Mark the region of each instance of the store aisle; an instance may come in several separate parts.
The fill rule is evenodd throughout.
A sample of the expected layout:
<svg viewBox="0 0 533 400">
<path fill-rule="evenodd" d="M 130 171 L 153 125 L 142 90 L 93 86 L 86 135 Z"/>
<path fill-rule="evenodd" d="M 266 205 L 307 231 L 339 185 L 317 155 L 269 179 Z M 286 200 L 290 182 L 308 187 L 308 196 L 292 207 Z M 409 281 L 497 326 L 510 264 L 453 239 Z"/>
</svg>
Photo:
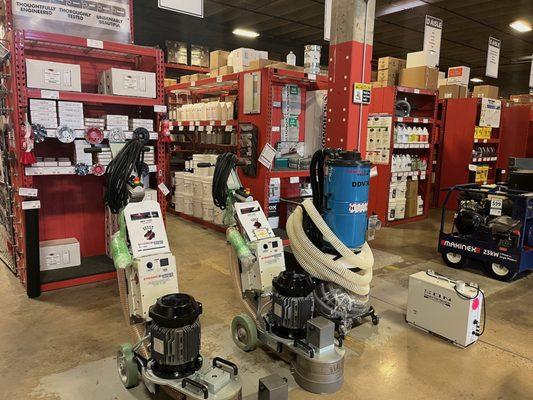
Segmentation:
<svg viewBox="0 0 533 400">
<path fill-rule="evenodd" d="M 533 338 L 528 329 L 533 323 L 530 311 L 533 306 L 533 298 L 527 294 L 533 289 L 533 276 L 528 276 L 509 284 L 497 282 L 473 272 L 451 270 L 443 265 L 435 251 L 437 224 L 435 212 L 429 220 L 379 232 L 372 246 L 376 251 L 377 266 L 372 290 L 373 304 L 383 319 L 378 327 L 367 324 L 354 330 L 347 342 L 348 351 L 345 368 L 345 382 L 342 390 L 333 396 L 315 396 L 296 388 L 291 392 L 290 399 L 356 399 L 360 398 L 385 399 L 526 399 L 533 390 Z M 0 397 L 12 400 L 44 399 L 49 400 L 124 400 L 149 398 L 141 387 L 129 392 L 123 389 L 116 374 L 114 356 L 117 344 L 128 340 L 128 331 L 123 321 L 115 282 L 79 287 L 45 294 L 38 300 L 27 299 L 19 284 L 6 268 L 0 268 L 0 301 L 6 311 L 0 316 Z M 235 360 L 246 379 L 244 389 L 245 398 L 253 399 L 258 377 L 275 372 L 289 377 L 288 366 L 259 349 L 251 353 L 240 352 L 231 341 L 229 325 L 233 316 L 242 311 L 227 269 L 228 250 L 223 234 L 210 231 L 170 215 L 168 232 L 172 248 L 178 261 L 180 290 L 191 294 L 204 303 L 203 326 L 203 354 L 209 357 L 220 355 Z M 479 283 L 487 291 L 488 317 L 487 332 L 480 342 L 465 351 L 407 325 L 404 320 L 408 277 L 413 272 L 428 268 Z"/>
</svg>

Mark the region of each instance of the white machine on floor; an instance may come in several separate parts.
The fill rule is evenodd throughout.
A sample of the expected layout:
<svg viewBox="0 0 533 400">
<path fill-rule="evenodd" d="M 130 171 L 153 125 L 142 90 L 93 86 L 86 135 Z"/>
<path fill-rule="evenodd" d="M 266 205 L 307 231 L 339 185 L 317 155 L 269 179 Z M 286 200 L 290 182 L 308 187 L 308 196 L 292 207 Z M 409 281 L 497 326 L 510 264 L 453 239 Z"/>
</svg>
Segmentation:
<svg viewBox="0 0 533 400">
<path fill-rule="evenodd" d="M 126 269 L 129 296 L 128 301 L 131 317 L 135 319 L 149 320 L 149 308 L 156 303 L 157 299 L 167 294 L 179 292 L 175 258 L 171 253 L 159 203 L 155 201 L 144 201 L 135 203 L 129 203 L 124 210 L 124 216 L 130 242 L 133 261 L 132 267 Z"/>
<path fill-rule="evenodd" d="M 466 347 L 476 342 L 483 333 L 485 328 L 485 313 L 484 294 L 477 284 L 453 280 L 431 270 L 415 273 L 409 277 L 408 303 L 406 320 L 409 324 L 442 337 L 461 347 Z M 479 329 L 483 318 L 483 329 Z"/>
</svg>

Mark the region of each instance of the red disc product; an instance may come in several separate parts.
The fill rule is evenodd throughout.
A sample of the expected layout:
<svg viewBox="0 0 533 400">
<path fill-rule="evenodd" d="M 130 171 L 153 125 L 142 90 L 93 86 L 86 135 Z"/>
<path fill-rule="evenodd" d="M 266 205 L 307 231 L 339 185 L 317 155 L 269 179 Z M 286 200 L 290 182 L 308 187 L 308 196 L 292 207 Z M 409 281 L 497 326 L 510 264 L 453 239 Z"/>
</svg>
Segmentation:
<svg viewBox="0 0 533 400">
<path fill-rule="evenodd" d="M 85 134 L 85 138 L 88 143 L 92 145 L 96 145 L 101 143 L 104 139 L 104 132 L 100 129 L 96 127 L 91 127 L 86 130 Z"/>
<path fill-rule="evenodd" d="M 97 176 L 101 176 L 105 174 L 106 170 L 106 168 L 100 164 L 94 164 L 92 167 L 92 171 L 93 175 Z"/>
</svg>

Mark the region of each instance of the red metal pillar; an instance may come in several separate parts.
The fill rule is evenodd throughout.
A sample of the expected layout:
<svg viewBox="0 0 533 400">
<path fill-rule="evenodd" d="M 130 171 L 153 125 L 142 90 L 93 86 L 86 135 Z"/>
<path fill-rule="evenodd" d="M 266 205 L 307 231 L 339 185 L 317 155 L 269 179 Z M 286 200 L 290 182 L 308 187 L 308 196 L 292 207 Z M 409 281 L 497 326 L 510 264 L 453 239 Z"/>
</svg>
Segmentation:
<svg viewBox="0 0 533 400">
<path fill-rule="evenodd" d="M 372 49 L 375 13 L 375 0 L 333 0 L 332 8 L 331 36 L 329 55 L 328 119 L 327 124 L 326 147 L 341 148 L 348 150 L 357 150 L 364 154 L 366 147 L 366 134 L 368 111 L 369 105 L 353 103 L 354 83 L 370 83 L 371 69 Z"/>
</svg>

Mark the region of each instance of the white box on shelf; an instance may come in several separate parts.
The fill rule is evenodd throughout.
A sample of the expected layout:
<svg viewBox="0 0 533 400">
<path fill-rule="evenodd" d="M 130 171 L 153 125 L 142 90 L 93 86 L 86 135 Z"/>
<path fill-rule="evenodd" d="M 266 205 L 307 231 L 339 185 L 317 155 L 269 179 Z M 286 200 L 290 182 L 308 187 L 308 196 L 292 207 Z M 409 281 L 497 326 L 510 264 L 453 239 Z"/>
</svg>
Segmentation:
<svg viewBox="0 0 533 400">
<path fill-rule="evenodd" d="M 57 112 L 56 101 L 52 100 L 30 99 L 30 117 L 32 124 L 39 124 L 46 128 L 54 129 L 58 127 L 58 121 Z"/>
<path fill-rule="evenodd" d="M 85 127 L 84 118 L 83 103 L 79 102 L 74 102 L 58 101 L 59 122 L 60 125 L 65 125 L 73 129 L 84 129 Z"/>
<path fill-rule="evenodd" d="M 407 53 L 406 68 L 412 68 L 425 66 L 428 67 L 436 67 L 438 64 L 438 60 L 437 53 L 430 51 L 421 51 L 417 52 Z"/>
<path fill-rule="evenodd" d="M 130 119 L 129 122 L 129 129 L 133 131 L 134 130 L 138 128 L 144 128 L 148 130 L 149 131 L 153 131 L 154 129 L 154 120 L 152 119 Z"/>
<path fill-rule="evenodd" d="M 30 88 L 45 89 L 63 91 L 68 91 L 81 92 L 81 72 L 80 65 L 76 64 L 59 63 L 55 62 L 41 60 L 27 59 L 26 64 L 27 86 Z"/>
<path fill-rule="evenodd" d="M 449 67 L 448 72 L 447 85 L 457 85 L 468 86 L 470 79 L 470 68 L 465 66 L 460 66 L 456 67 Z"/>
<path fill-rule="evenodd" d="M 54 270 L 69 267 L 73 267 L 81 265 L 80 245 L 77 239 L 73 238 L 67 238 L 69 239 L 64 239 L 45 241 L 39 242 L 40 252 L 40 271 Z"/>
<path fill-rule="evenodd" d="M 114 68 L 109 68 L 105 73 L 105 77 L 106 93 L 111 95 L 126 96 L 149 98 L 156 98 L 157 94 L 156 85 L 156 77 L 155 73 L 149 72 L 129 70 Z"/>
</svg>

